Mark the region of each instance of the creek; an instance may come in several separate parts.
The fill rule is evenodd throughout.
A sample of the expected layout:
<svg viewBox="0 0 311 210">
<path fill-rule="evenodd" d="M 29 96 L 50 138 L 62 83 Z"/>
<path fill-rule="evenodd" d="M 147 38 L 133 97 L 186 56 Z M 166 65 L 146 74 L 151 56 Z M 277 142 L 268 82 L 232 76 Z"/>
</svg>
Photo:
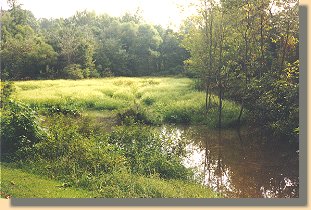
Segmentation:
<svg viewBox="0 0 311 210">
<path fill-rule="evenodd" d="M 248 128 L 215 130 L 209 129 L 203 126 L 172 126 L 164 125 L 160 128 L 162 139 L 170 139 L 176 142 L 184 142 L 187 154 L 182 161 L 184 166 L 191 168 L 195 171 L 195 178 L 205 185 L 220 193 L 223 197 L 234 198 L 294 198 L 299 197 L 299 150 L 298 145 L 288 143 L 288 140 L 277 140 L 267 135 L 258 129 Z"/>
</svg>

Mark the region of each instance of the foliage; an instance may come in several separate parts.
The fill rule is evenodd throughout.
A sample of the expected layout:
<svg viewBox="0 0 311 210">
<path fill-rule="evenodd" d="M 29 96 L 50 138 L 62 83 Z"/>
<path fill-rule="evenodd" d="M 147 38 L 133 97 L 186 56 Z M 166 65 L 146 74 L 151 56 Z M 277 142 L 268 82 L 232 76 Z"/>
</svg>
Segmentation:
<svg viewBox="0 0 311 210">
<path fill-rule="evenodd" d="M 1 95 L 0 96 L 1 97 L 0 104 L 1 102 L 0 107 L 3 108 L 6 103 L 10 100 L 10 97 L 14 91 L 14 87 L 12 82 L 2 82 L 1 80 L 0 85 L 0 91 Z"/>
<path fill-rule="evenodd" d="M 65 106 L 64 106 L 60 104 L 57 104 L 46 107 L 46 112 L 43 111 L 43 113 L 46 113 L 48 115 L 60 114 L 67 115 L 76 116 L 80 116 L 80 114 L 78 110 L 74 107 L 73 108 L 70 104 Z"/>
<path fill-rule="evenodd" d="M 63 76 L 64 74 L 65 78 L 70 79 L 83 79 L 84 77 L 84 73 L 83 75 L 84 71 L 81 68 L 81 66 L 77 64 L 71 64 L 67 66 L 63 69 Z"/>
<path fill-rule="evenodd" d="M 128 126 L 123 126 L 115 128 L 109 137 L 108 141 L 112 144 L 116 145 L 120 150 L 122 154 L 126 157 L 130 165 L 131 171 L 134 173 L 142 174 L 146 175 L 159 174 L 161 178 L 187 179 L 189 175 L 189 171 L 180 164 L 181 160 L 179 156 L 171 151 L 166 149 L 171 148 L 164 144 L 168 143 L 163 141 L 159 138 L 159 134 L 152 129 L 138 124 L 139 125 L 135 125 Z"/>
<path fill-rule="evenodd" d="M 75 182 L 79 182 L 81 176 L 88 174 L 95 176 L 99 175 L 101 173 L 108 173 L 121 168 L 124 167 L 124 163 L 125 159 L 120 155 L 113 145 L 108 144 L 103 137 L 99 138 L 94 131 L 95 127 L 89 126 L 86 128 L 80 127 L 92 122 L 84 123 L 80 119 L 73 118 L 79 122 L 73 123 L 71 118 L 67 119 L 61 115 L 57 115 L 49 119 L 49 124 L 54 126 L 48 126 L 49 138 L 35 145 L 36 151 L 39 159 L 37 161 L 41 161 L 47 165 L 49 173 L 53 174 L 53 176 L 60 178 L 66 178 L 70 177 L 71 181 Z"/>
<path fill-rule="evenodd" d="M 146 111 L 142 110 L 142 108 L 130 108 L 118 112 L 117 115 L 117 120 L 118 122 L 126 125 L 130 125 L 133 123 L 138 123 L 151 124 L 153 123 L 149 120 L 147 114 L 146 116 Z"/>
<path fill-rule="evenodd" d="M 213 92 L 218 94 L 219 115 L 218 119 L 219 123 L 223 119 L 222 112 L 222 98 L 224 97 L 234 101 L 242 107 L 236 121 L 239 124 L 242 115 L 247 108 L 254 116 L 257 125 L 269 127 L 272 132 L 279 135 L 296 135 L 294 130 L 299 127 L 298 116 L 298 79 L 299 73 L 298 68 L 299 52 L 298 25 L 298 0 L 292 0 L 277 1 L 265 0 L 243 1 L 232 0 L 228 1 L 201 0 L 196 2 L 195 6 L 197 13 L 187 19 L 184 24 L 182 45 L 190 52 L 190 58 L 185 61 L 188 74 L 198 79 L 201 87 L 206 93 L 206 112 L 210 111 L 209 95 Z"/>
<path fill-rule="evenodd" d="M 191 172 L 181 165 L 180 159 L 184 154 L 184 146 L 181 141 L 176 145 L 170 140 L 161 141 L 158 131 L 154 129 L 140 124 L 129 126 L 120 126 L 115 128 L 111 134 L 102 133 L 97 127 L 95 123 L 89 119 L 85 118 L 73 118 L 56 115 L 45 120 L 45 128 L 49 134 L 45 139 L 35 144 L 33 151 L 33 155 L 16 163 L 17 166 L 25 169 L 29 172 L 51 177 L 63 181 L 63 186 L 68 187 L 74 186 L 94 192 L 97 197 L 166 197 L 195 196 L 187 191 L 199 190 L 194 194 L 197 196 L 216 196 L 204 187 L 200 187 L 191 181 Z M 168 186 L 174 186 L 184 189 L 186 192 L 172 190 L 165 192 Z"/>
<path fill-rule="evenodd" d="M 1 144 L 1 151 L 3 156 L 11 160 L 23 158 L 32 154 L 32 152 L 34 145 L 44 138 L 45 134 L 39 125 L 36 117 L 33 111 L 26 105 L 20 102 L 13 101 L 9 98 L 9 94 L 11 91 L 10 85 L 6 85 L 1 83 L 2 92 L 4 93 L 3 96 L 8 98 L 2 98 L 1 105 L 1 124 L 0 128 Z"/>
<path fill-rule="evenodd" d="M 173 74 L 181 73 L 183 70 L 183 61 L 187 56 L 186 51 L 179 46 L 180 39 L 176 33 L 169 29 L 166 30 L 160 26 L 155 26 L 151 24 L 147 24 L 138 14 L 126 14 L 122 17 L 113 17 L 105 14 L 101 15 L 97 15 L 93 12 L 81 11 L 68 18 L 50 19 L 36 19 L 30 11 L 23 9 L 21 5 L 11 4 L 11 8 L 1 13 L 2 26 L 2 35 L 1 56 L 4 62 L 1 63 L 3 71 L 2 77 L 18 80 L 25 79 L 52 78 L 63 78 L 76 79 L 114 75 L 121 76 L 131 76 Z"/>
<path fill-rule="evenodd" d="M 253 110 L 252 113 L 254 113 L 254 120 L 261 120 L 267 127 L 271 129 L 276 133 L 280 135 L 290 136 L 294 137 L 298 140 L 298 136 L 296 130 L 299 129 L 299 83 L 299 61 L 297 61 L 292 64 L 288 64 L 287 68 L 283 70 L 283 74 L 277 78 L 278 75 L 274 76 L 268 75 L 264 75 L 262 80 L 253 80 L 250 86 L 251 92 L 256 92 L 255 95 L 247 95 L 247 99 L 253 103 L 247 103 L 248 110 Z M 260 97 L 253 97 L 256 95 Z"/>
<path fill-rule="evenodd" d="M 1 13 L 1 26 L 2 34 L 1 41 L 2 39 L 1 51 L 0 51 L 2 60 L 1 65 L 2 69 L 1 76 L 4 79 L 18 79 L 37 78 L 46 74 L 49 69 L 49 66 L 55 63 L 57 54 L 54 50 L 51 45 L 47 44 L 42 34 L 37 33 L 37 24 L 36 20 L 31 12 L 24 10 L 19 5 Z"/>
</svg>

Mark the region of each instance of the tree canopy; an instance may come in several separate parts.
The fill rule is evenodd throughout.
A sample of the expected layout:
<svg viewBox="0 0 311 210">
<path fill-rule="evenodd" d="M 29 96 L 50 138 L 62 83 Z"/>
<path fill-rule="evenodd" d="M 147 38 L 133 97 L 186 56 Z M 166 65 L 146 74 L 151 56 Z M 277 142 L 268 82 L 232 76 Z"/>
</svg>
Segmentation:
<svg viewBox="0 0 311 210">
<path fill-rule="evenodd" d="M 179 34 L 168 28 L 164 29 L 162 26 L 149 24 L 145 22 L 138 11 L 134 14 L 126 13 L 120 17 L 113 17 L 106 14 L 98 15 L 93 12 L 84 11 L 78 12 L 74 15 L 68 18 L 48 19 L 36 19 L 31 11 L 23 9 L 16 1 L 10 2 L 11 8 L 2 12 L 1 16 L 2 42 L 1 48 L 2 66 L 2 78 L 12 79 L 17 80 L 21 79 L 56 78 L 71 78 L 75 79 L 80 78 L 97 77 L 110 75 L 123 76 L 162 75 L 182 73 L 184 70 L 183 65 L 183 61 L 188 55 L 186 51 L 179 45 L 181 40 Z"/>
</svg>

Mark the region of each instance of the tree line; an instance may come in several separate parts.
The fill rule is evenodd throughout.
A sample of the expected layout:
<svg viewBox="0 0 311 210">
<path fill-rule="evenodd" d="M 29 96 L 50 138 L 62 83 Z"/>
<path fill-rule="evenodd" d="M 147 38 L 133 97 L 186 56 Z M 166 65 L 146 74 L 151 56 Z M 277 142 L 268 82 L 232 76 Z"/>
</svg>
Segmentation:
<svg viewBox="0 0 311 210">
<path fill-rule="evenodd" d="M 237 120 L 238 125 L 245 110 L 250 110 L 257 124 L 262 124 L 273 129 L 277 134 L 293 135 L 298 137 L 299 127 L 299 46 L 298 0 L 292 0 L 214 0 L 198 0 L 195 6 L 197 12 L 184 23 L 183 30 L 183 39 L 182 44 L 190 53 L 190 58 L 185 61 L 187 68 L 192 74 L 192 76 L 198 78 L 201 87 L 206 93 L 206 114 L 212 105 L 211 98 L 212 93 L 218 95 L 219 121 L 219 128 L 221 124 L 222 99 L 225 97 L 236 101 L 241 107 Z"/>
<path fill-rule="evenodd" d="M 189 57 L 186 50 L 180 46 L 181 35 L 168 28 L 166 29 L 159 25 L 154 25 L 146 23 L 140 14 L 139 9 L 135 14 L 127 13 L 120 17 L 113 17 L 106 14 L 98 15 L 94 12 L 82 11 L 68 18 L 48 19 L 36 19 L 31 11 L 25 10 L 16 1 L 12 0 L 10 4 L 10 9 L 1 12 L 1 58 L 2 78 L 15 80 L 26 79 L 65 78 L 78 79 L 83 78 L 109 76 L 111 75 L 120 76 L 165 75 L 178 74 L 184 72 L 183 61 Z"/>
</svg>

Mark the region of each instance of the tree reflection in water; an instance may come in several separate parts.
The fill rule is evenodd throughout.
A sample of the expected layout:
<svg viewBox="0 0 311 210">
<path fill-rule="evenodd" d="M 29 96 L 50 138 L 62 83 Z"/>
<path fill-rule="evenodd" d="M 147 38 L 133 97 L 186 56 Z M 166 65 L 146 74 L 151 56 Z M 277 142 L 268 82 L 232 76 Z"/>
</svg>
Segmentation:
<svg viewBox="0 0 311 210">
<path fill-rule="evenodd" d="M 261 197 L 268 198 L 292 198 L 299 197 L 299 172 L 298 167 L 299 154 L 296 152 L 298 147 L 288 144 L 286 140 L 281 142 L 270 139 L 261 132 L 253 129 L 248 129 L 244 128 L 236 130 L 210 130 L 202 126 L 178 127 L 166 126 L 161 129 L 164 129 L 163 138 L 167 135 L 171 138 L 173 137 L 175 142 L 181 141 L 186 142 L 185 146 L 188 153 L 187 157 L 183 161 L 184 166 L 195 169 L 196 179 L 201 181 L 201 183 L 212 188 L 224 197 L 239 198 L 257 198 Z"/>
</svg>

